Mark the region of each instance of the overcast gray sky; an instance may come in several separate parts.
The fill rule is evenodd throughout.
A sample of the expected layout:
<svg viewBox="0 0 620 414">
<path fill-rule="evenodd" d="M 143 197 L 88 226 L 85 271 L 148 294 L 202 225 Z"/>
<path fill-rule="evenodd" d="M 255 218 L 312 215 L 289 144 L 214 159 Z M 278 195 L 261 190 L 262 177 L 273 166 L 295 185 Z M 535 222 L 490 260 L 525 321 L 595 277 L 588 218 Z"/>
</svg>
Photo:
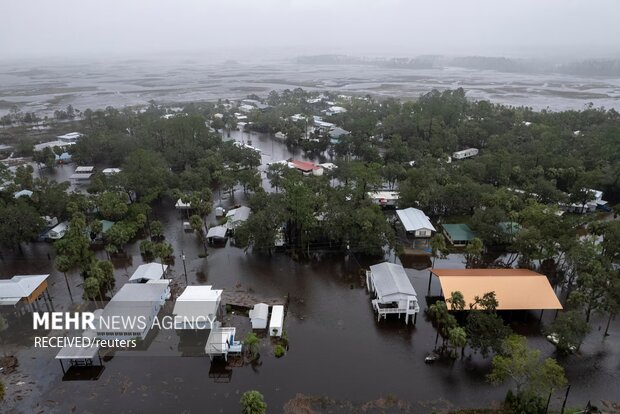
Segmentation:
<svg viewBox="0 0 620 414">
<path fill-rule="evenodd" d="M 554 52 L 580 58 L 579 53 L 604 56 L 618 54 L 620 44 L 620 0 L 439 0 L 426 1 L 404 0 L 177 0 L 8 0 L 2 3 L 2 16 L 0 20 L 0 53 L 3 58 L 30 56 L 120 55 L 223 50 L 233 55 L 242 51 L 268 49 L 294 55 L 313 53 L 341 53 L 374 55 L 457 54 L 508 55 L 513 56 L 543 55 Z"/>
</svg>

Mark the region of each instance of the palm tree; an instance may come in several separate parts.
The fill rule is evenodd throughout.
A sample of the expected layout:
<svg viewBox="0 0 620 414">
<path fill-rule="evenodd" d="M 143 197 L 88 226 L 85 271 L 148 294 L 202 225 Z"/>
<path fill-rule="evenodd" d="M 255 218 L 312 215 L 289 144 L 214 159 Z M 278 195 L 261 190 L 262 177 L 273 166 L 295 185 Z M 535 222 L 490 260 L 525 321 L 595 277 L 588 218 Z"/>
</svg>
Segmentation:
<svg viewBox="0 0 620 414">
<path fill-rule="evenodd" d="M 461 349 L 461 359 L 464 355 L 464 350 L 467 343 L 467 337 L 465 329 L 458 327 L 450 328 L 448 338 L 450 344 L 455 348 L 455 354 L 458 347 L 462 348 Z"/>
<path fill-rule="evenodd" d="M 64 255 L 57 255 L 55 262 L 57 269 L 63 273 L 68 291 L 69 293 L 71 302 L 74 302 L 71 291 L 67 276 L 67 272 L 72 268 L 71 263 L 68 257 Z"/>
<path fill-rule="evenodd" d="M 450 304 L 450 310 L 453 311 L 460 311 L 464 310 L 465 306 L 465 302 L 463 294 L 459 291 L 453 291 L 450 296 L 446 301 L 446 302 Z"/>
<path fill-rule="evenodd" d="M 252 357 L 256 357 L 258 355 L 259 347 L 259 340 L 255 333 L 251 332 L 249 333 L 248 333 L 244 339 L 243 344 L 246 348 Z"/>
<path fill-rule="evenodd" d="M 429 272 L 429 279 L 428 286 L 427 295 L 430 294 L 431 283 L 432 279 L 432 270 L 434 267 L 437 256 L 442 259 L 445 259 L 449 253 L 445 240 L 445 237 L 441 234 L 437 233 L 433 237 L 430 242 L 431 250 L 431 255 L 433 259 L 431 268 Z"/>
</svg>

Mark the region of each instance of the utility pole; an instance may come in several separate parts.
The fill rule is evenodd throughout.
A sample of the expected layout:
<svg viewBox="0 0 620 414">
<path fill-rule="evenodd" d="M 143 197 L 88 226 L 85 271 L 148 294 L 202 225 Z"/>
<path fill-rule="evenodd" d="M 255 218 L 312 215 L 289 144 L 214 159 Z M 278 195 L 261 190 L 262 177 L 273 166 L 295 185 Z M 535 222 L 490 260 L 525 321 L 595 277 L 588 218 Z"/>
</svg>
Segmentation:
<svg viewBox="0 0 620 414">
<path fill-rule="evenodd" d="M 186 256 L 184 255 L 184 251 L 182 250 L 181 254 L 181 258 L 183 262 L 184 273 L 186 282 L 186 286 L 188 286 L 188 280 L 186 266 L 186 260 L 185 262 Z"/>
</svg>

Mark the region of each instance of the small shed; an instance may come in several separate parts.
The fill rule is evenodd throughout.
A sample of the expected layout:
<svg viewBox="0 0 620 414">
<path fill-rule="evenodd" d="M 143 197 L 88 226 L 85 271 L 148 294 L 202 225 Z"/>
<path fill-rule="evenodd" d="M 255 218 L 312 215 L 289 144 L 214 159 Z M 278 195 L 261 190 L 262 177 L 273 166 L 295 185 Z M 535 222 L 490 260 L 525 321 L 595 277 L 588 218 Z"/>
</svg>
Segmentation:
<svg viewBox="0 0 620 414">
<path fill-rule="evenodd" d="M 273 305 L 272 310 L 271 317 L 269 325 L 269 330 L 270 336 L 274 336 L 281 337 L 282 335 L 283 329 L 284 309 L 284 305 Z"/>
<path fill-rule="evenodd" d="M 259 303 L 254 305 L 253 309 L 249 311 L 249 315 L 252 325 L 252 329 L 266 329 L 267 326 L 269 307 L 266 303 Z"/>
</svg>

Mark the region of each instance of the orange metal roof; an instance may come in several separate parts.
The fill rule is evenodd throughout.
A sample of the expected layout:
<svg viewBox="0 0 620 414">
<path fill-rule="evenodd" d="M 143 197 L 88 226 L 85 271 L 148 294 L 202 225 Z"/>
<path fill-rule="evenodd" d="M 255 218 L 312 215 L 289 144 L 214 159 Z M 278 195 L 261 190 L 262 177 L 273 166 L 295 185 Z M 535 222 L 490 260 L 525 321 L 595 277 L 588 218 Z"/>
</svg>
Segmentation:
<svg viewBox="0 0 620 414">
<path fill-rule="evenodd" d="M 498 310 L 563 309 L 546 276 L 527 269 L 433 269 L 432 272 L 438 276 L 445 297 L 449 297 L 452 292 L 459 291 L 463 294 L 467 306 L 473 302 L 476 295 L 482 297 L 485 293 L 494 291 L 498 302 Z"/>
</svg>

